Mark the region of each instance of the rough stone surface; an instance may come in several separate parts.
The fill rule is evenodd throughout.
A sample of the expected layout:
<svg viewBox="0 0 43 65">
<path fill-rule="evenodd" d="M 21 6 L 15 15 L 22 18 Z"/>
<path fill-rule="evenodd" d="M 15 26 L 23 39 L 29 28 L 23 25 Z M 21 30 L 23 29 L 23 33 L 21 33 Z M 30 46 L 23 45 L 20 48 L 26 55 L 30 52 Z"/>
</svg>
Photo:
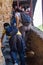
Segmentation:
<svg viewBox="0 0 43 65">
<path fill-rule="evenodd" d="M 3 27 L 3 23 L 8 22 L 10 22 L 11 14 L 12 8 L 12 4 L 13 0 L 0 0 L 0 38 L 2 35 Z"/>
<path fill-rule="evenodd" d="M 12 1 L 14 0 L 0 0 L 0 20 L 5 22 L 9 22 L 11 14 L 12 6 Z"/>
</svg>

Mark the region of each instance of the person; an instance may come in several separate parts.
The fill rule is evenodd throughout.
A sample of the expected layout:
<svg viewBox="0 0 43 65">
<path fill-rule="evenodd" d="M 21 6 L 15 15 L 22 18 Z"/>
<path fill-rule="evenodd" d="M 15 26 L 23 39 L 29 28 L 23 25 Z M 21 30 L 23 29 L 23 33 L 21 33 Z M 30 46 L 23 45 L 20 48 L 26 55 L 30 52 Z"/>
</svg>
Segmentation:
<svg viewBox="0 0 43 65">
<path fill-rule="evenodd" d="M 17 28 L 10 26 L 12 25 L 7 25 L 6 29 L 5 27 L 6 31 L 6 34 L 9 36 L 11 36 L 9 42 L 10 47 L 11 51 L 10 53 L 12 58 L 13 58 L 14 64 L 14 65 L 18 65 L 19 62 L 17 56 L 17 52 L 20 58 L 21 65 L 25 65 L 25 57 L 24 59 L 25 50 L 26 46 L 25 48 L 25 42 L 22 37 L 21 34 L 17 29 Z"/>
<path fill-rule="evenodd" d="M 10 24 L 12 27 L 17 26 L 17 27 L 19 30 L 23 35 L 22 36 L 24 35 L 23 32 L 21 32 L 25 30 L 22 28 L 22 23 L 18 21 L 20 20 L 21 22 L 21 15 L 20 14 L 21 10 L 12 6 L 13 8 L 12 13 L 13 11 L 12 16 L 10 23 Z M 19 11 L 19 12 L 18 13 L 18 11 Z M 22 31 L 21 31 L 21 30 L 22 30 Z"/>
<path fill-rule="evenodd" d="M 21 18 L 21 11 L 23 13 L 25 12 L 21 10 L 22 8 L 21 4 L 19 8 L 16 7 L 15 9 L 14 2 L 13 1 L 12 8 L 14 9 L 12 11 L 13 11 L 13 13 L 15 13 L 15 14 L 12 14 L 13 16 L 12 19 L 10 23 L 12 25 L 12 27 L 16 25 L 18 29 L 21 33 L 23 38 L 25 39 L 25 32 L 27 30 L 27 27 L 25 25 L 23 25 L 23 23 L 21 23 L 22 22 L 22 18 Z M 30 26 L 28 26 L 28 30 L 30 28 Z M 13 25 L 12 24 L 13 24 Z"/>
<path fill-rule="evenodd" d="M 10 33 L 11 37 L 9 43 L 10 45 L 12 58 L 14 59 L 14 64 L 16 65 L 17 64 L 18 65 L 19 63 L 19 61 L 17 56 L 18 54 L 20 59 L 21 65 L 25 65 L 25 60 L 24 55 L 25 57 L 25 51 L 26 47 L 24 39 L 22 37 L 21 32 L 20 34 L 19 30 L 16 32 L 17 33 L 12 35 L 13 32 L 14 34 L 15 29 L 14 32 L 12 29 L 12 34 L 10 31 Z M 14 30 L 14 27 L 13 28 Z"/>
<path fill-rule="evenodd" d="M 16 25 L 18 29 L 21 33 L 23 38 L 24 38 L 25 34 L 24 36 L 25 31 L 24 33 L 23 23 L 22 25 L 21 21 L 22 21 L 20 12 L 22 12 L 22 9 L 21 11 L 18 7 L 15 11 L 15 15 L 16 21 Z"/>
<path fill-rule="evenodd" d="M 30 30 L 31 26 L 32 25 L 31 22 L 32 22 L 32 20 L 30 16 L 27 17 L 27 14 L 25 14 L 25 12 L 22 11 L 18 8 L 15 10 L 16 25 L 17 25 L 17 27 L 19 30 L 21 32 L 22 36 L 25 39 L 25 32 Z M 28 25 L 25 25 L 26 22 L 24 23 L 24 21 L 23 21 L 24 19 L 22 20 L 23 17 L 25 18 L 26 16 L 28 19 L 30 21 L 28 22 L 29 24 Z M 26 21 L 27 19 L 25 20 Z M 23 17 L 22 17 L 23 16 Z M 24 16 L 25 16 L 25 17 Z M 28 17 L 29 17 L 29 18 Z"/>
<path fill-rule="evenodd" d="M 11 50 L 9 44 L 9 40 L 10 36 L 6 34 L 6 30 L 5 29 L 7 26 L 8 25 L 10 25 L 8 23 L 4 23 L 4 29 L 2 35 L 1 42 L 1 48 L 3 55 L 4 56 L 6 65 L 13 65 L 12 57 L 11 56 L 10 52 Z"/>
<path fill-rule="evenodd" d="M 21 15 L 20 14 L 21 10 L 18 8 L 15 9 L 15 13 L 16 23 L 18 30 L 21 25 L 22 27 L 22 23 L 20 22 L 21 20 Z"/>
<path fill-rule="evenodd" d="M 10 42 L 11 52 L 12 50 L 11 54 L 14 60 L 15 65 L 16 64 L 20 64 L 18 63 L 21 62 L 21 65 L 25 65 L 25 57 L 24 59 L 25 54 L 25 50 L 26 48 L 25 43 L 21 35 L 22 34 L 17 33 L 14 37 L 14 34 L 13 37 L 10 38 L 10 40 L 9 44 Z M 18 60 L 17 53 L 19 55 L 20 61 Z"/>
<path fill-rule="evenodd" d="M 32 20 L 31 17 L 26 14 L 24 12 L 18 9 L 16 9 L 16 14 L 15 13 L 16 23 L 17 23 L 17 27 L 21 33 L 22 35 L 22 37 L 25 40 L 25 43 L 27 43 L 27 35 L 25 34 L 30 31 L 31 27 L 32 27 Z M 29 51 L 30 54 L 34 55 L 34 51 L 32 50 Z M 21 13 L 22 13 L 23 17 L 21 17 Z M 22 19 L 22 18 L 24 18 Z M 28 21 L 28 23 L 27 22 Z M 23 20 L 24 20 L 24 21 Z"/>
<path fill-rule="evenodd" d="M 18 32 L 17 35 L 13 36 L 10 40 L 12 40 L 13 39 L 13 41 L 11 41 L 12 43 L 10 43 L 11 48 L 14 49 L 15 48 L 16 51 L 15 51 L 15 53 L 14 52 L 11 53 L 12 57 L 14 58 L 14 62 L 15 64 L 19 64 L 18 58 L 17 57 L 18 50 L 15 47 L 16 47 L 15 45 L 16 45 L 15 43 L 17 42 L 18 46 L 20 46 L 21 43 L 22 43 L 22 45 L 25 44 L 24 42 L 23 43 L 20 41 L 22 39 L 22 35 L 18 29 Z M 16 23 L 18 22 L 16 22 L 15 14 L 12 14 L 13 16 L 12 16 L 12 20 L 11 20 L 10 24 L 12 26 L 12 28 L 16 27 L 17 25 Z M 24 55 L 23 52 L 21 52 L 19 51 L 19 54 L 18 54 L 21 58 L 20 60 L 21 60 L 21 63 L 25 63 L 23 62 Z M 16 40 L 16 37 L 18 39 L 19 38 L 19 42 L 15 41 Z M 15 45 L 12 46 L 12 43 L 14 43 Z M 22 54 L 23 58 L 21 57 Z M 16 24 L 16 25 L 15 24 Z M 17 27 L 18 28 L 18 27 Z M 23 40 L 22 40 L 23 41 Z M 21 47 L 22 47 L 22 46 Z M 13 47 L 13 48 L 12 48 Z M 19 47 L 18 47 L 19 48 Z M 23 51 L 23 50 L 22 50 Z M 17 52 L 16 52 L 17 51 Z M 16 60 L 16 61 L 15 61 Z M 24 64 L 23 64 L 24 65 Z"/>
</svg>

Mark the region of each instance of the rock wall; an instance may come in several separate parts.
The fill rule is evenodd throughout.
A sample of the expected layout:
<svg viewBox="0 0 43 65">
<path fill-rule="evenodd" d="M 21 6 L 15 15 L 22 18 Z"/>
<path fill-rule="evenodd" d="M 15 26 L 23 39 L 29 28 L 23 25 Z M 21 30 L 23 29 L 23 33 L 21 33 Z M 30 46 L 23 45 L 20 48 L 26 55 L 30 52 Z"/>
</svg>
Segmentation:
<svg viewBox="0 0 43 65">
<path fill-rule="evenodd" d="M 0 36 L 1 38 L 1 33 L 3 29 L 3 23 L 8 22 L 10 22 L 11 13 L 12 9 L 12 4 L 13 0 L 0 0 Z"/>
<path fill-rule="evenodd" d="M 0 13 L 1 17 L 0 15 L 0 20 L 5 22 L 9 22 L 11 14 L 12 6 L 12 1 L 14 0 L 1 0 L 0 3 Z"/>
</svg>

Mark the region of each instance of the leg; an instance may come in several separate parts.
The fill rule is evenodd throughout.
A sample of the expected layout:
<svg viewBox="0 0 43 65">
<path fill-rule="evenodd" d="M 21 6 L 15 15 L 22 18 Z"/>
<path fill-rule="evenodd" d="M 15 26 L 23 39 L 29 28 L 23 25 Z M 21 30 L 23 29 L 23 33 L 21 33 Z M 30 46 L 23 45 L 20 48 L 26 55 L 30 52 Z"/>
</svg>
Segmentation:
<svg viewBox="0 0 43 65">
<path fill-rule="evenodd" d="M 25 65 L 25 60 L 24 56 L 25 56 L 24 52 L 20 52 L 19 55 L 21 63 L 21 65 Z"/>
<path fill-rule="evenodd" d="M 11 55 L 13 59 L 14 63 L 19 64 L 19 62 L 17 56 L 17 52 L 13 52 L 12 50 Z"/>
<path fill-rule="evenodd" d="M 17 55 L 18 54 L 17 51 L 16 41 L 17 43 L 16 35 L 14 36 L 10 39 L 11 41 L 10 42 L 11 54 L 11 55 L 13 59 L 14 64 L 17 64 L 18 65 L 19 63 Z"/>
<path fill-rule="evenodd" d="M 25 54 L 25 50 L 26 46 L 25 47 L 25 42 L 21 36 L 17 36 L 17 42 L 18 40 L 17 44 L 19 45 L 17 45 L 19 57 L 20 57 L 21 65 L 25 65 L 25 57 L 24 59 Z"/>
<path fill-rule="evenodd" d="M 9 51 L 7 48 L 2 48 L 2 52 L 5 59 L 5 61 L 6 65 L 13 65 L 12 59 Z"/>
</svg>

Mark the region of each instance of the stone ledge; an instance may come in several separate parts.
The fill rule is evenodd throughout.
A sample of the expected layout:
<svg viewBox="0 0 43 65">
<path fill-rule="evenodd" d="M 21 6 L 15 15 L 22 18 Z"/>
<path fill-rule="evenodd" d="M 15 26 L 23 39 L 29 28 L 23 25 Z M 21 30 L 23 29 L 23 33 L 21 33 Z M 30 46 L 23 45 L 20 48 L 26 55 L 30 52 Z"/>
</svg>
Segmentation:
<svg viewBox="0 0 43 65">
<path fill-rule="evenodd" d="M 39 29 L 33 26 L 31 26 L 31 30 L 35 32 L 39 37 L 43 39 L 43 31 L 42 31 Z"/>
</svg>

